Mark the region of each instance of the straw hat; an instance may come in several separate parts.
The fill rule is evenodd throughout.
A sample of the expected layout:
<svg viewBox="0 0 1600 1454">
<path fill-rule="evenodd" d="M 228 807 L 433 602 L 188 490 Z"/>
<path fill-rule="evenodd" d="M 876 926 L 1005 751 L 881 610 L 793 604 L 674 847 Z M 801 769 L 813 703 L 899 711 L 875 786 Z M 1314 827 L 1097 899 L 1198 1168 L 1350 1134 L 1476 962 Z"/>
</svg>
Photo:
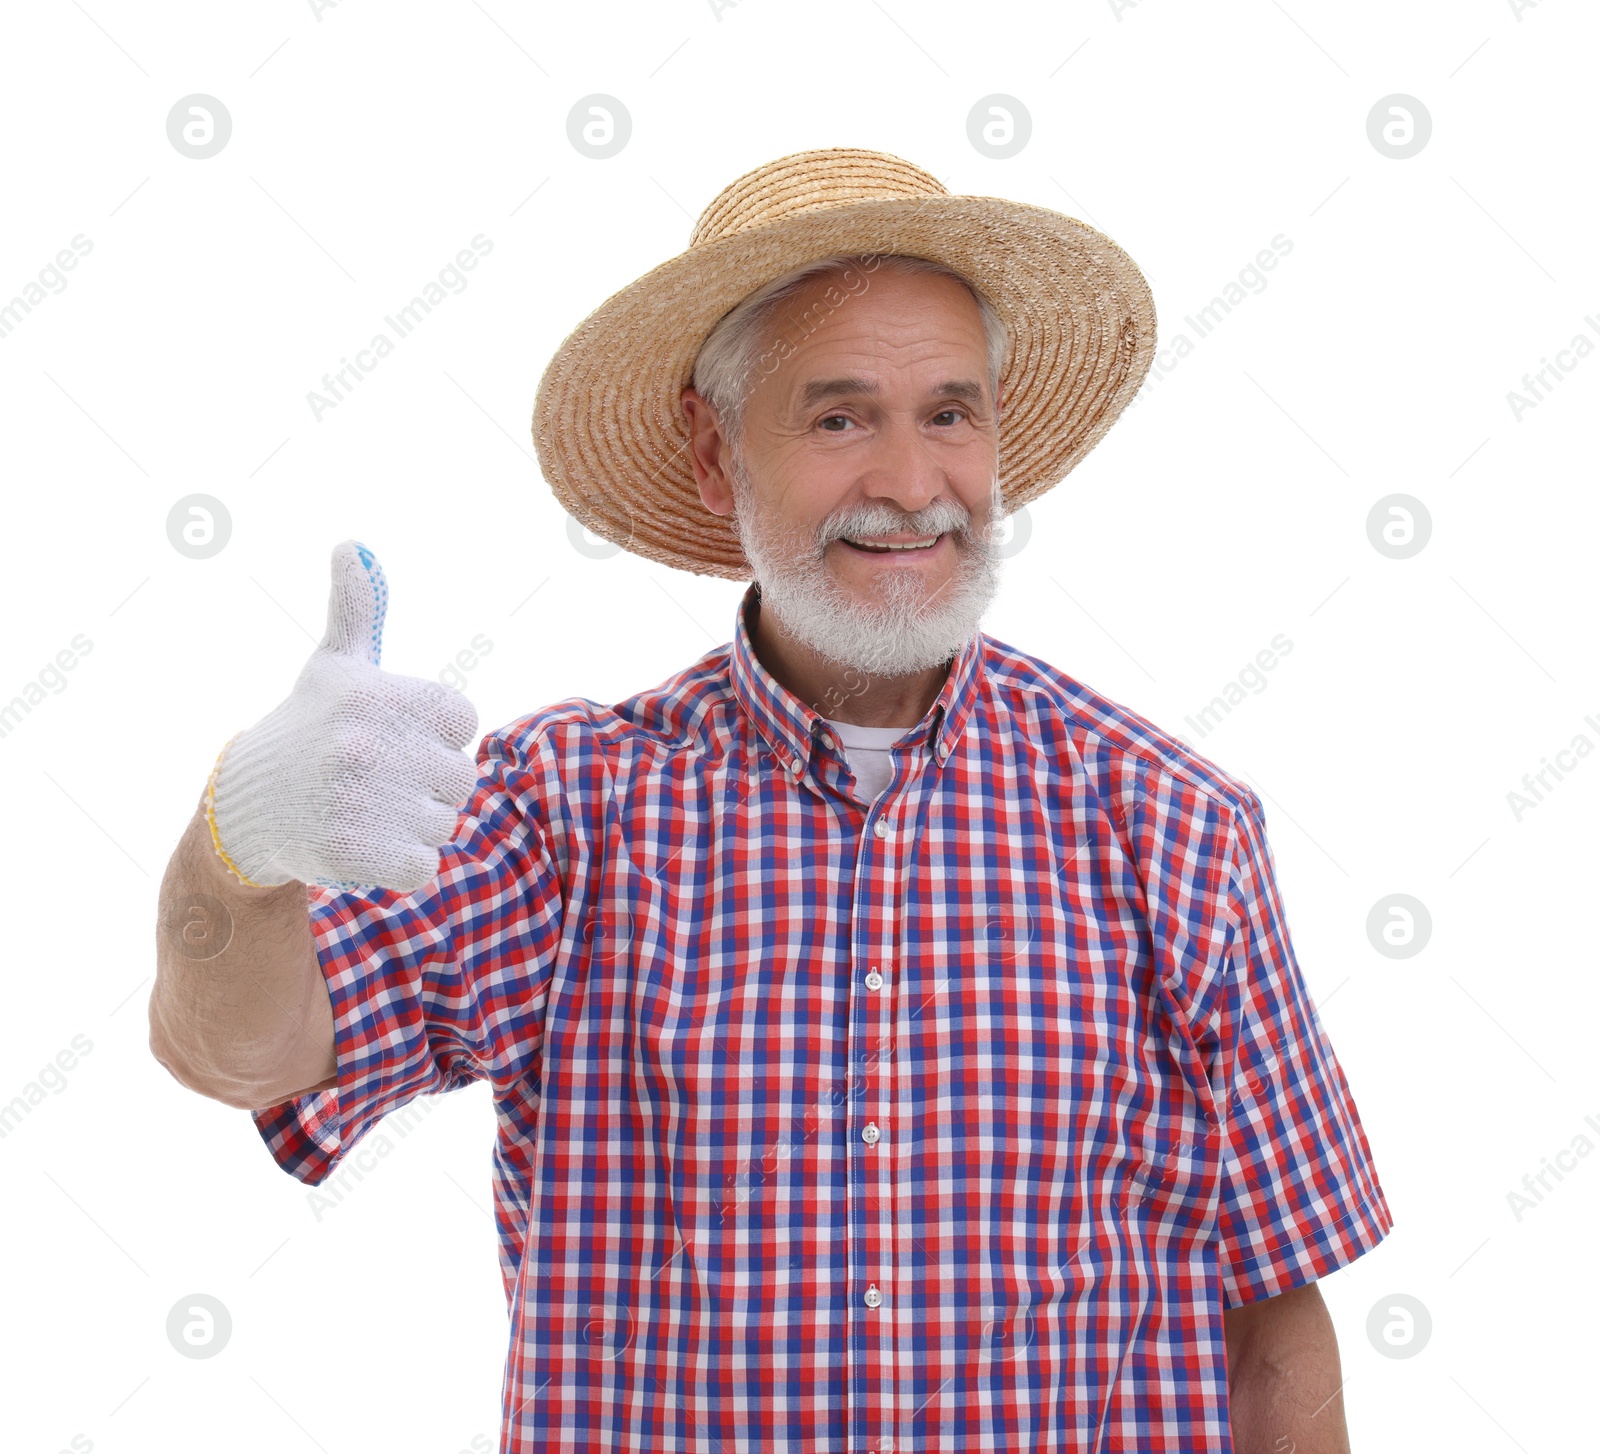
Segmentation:
<svg viewBox="0 0 1600 1454">
<path fill-rule="evenodd" d="M 902 252 L 934 260 L 963 274 L 989 298 L 1008 327 L 998 469 L 1008 510 L 1023 505 L 1058 483 L 1100 439 L 1139 388 L 1154 356 L 1156 315 L 1149 285 L 1128 255 L 1104 233 L 1056 211 L 993 197 L 950 194 L 933 176 L 895 155 L 851 148 L 801 151 L 758 167 L 729 184 L 700 215 L 686 249 L 608 299 L 565 338 L 538 385 L 532 427 L 540 468 L 563 507 L 590 532 L 651 560 L 703 575 L 751 580 L 732 517 L 714 515 L 701 502 L 690 459 L 688 425 L 678 400 L 703 342 L 720 317 L 761 285 L 816 258 L 837 253 L 872 255 Z"/>
</svg>

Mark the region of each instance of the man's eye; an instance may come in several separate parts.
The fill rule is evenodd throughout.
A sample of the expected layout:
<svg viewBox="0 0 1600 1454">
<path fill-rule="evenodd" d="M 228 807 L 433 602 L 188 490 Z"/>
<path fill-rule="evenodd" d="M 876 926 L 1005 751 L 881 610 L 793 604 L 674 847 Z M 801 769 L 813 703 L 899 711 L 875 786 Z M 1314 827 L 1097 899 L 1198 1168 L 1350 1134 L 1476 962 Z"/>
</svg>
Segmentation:
<svg viewBox="0 0 1600 1454">
<path fill-rule="evenodd" d="M 825 428 L 829 425 L 830 421 L 837 420 L 843 421 L 847 423 L 850 422 L 848 416 L 840 414 L 826 416 L 818 422 Z M 842 432 L 844 431 L 829 428 L 828 432 Z"/>
<path fill-rule="evenodd" d="M 961 419 L 965 418 L 965 411 L 958 409 L 953 408 L 940 411 L 934 418 L 936 422 L 940 419 L 946 416 L 953 416 L 951 422 L 953 423 Z"/>
</svg>

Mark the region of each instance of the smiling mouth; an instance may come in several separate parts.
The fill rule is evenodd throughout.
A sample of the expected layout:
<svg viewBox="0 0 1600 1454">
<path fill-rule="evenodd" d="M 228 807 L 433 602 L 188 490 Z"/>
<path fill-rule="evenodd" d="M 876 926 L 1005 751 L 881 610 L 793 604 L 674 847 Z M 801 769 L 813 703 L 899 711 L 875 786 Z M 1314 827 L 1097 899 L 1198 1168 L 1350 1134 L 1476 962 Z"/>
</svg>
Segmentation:
<svg viewBox="0 0 1600 1454">
<path fill-rule="evenodd" d="M 845 537 L 839 537 L 842 544 L 859 553 L 880 555 L 925 553 L 936 548 L 945 537 L 946 532 L 937 536 L 909 542 L 861 542 Z"/>
</svg>

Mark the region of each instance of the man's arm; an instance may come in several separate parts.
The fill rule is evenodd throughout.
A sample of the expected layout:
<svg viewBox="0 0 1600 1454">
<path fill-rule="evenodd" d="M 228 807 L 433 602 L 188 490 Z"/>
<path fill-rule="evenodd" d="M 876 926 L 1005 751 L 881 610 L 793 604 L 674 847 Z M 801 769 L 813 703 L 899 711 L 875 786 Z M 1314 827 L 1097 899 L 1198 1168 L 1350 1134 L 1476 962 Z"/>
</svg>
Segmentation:
<svg viewBox="0 0 1600 1454">
<path fill-rule="evenodd" d="M 253 1110 L 275 1105 L 300 1092 L 328 1087 L 336 1082 L 334 1027 L 329 991 L 313 944 L 305 884 L 296 880 L 274 887 L 248 887 L 229 871 L 213 847 L 202 802 L 168 863 L 160 891 L 156 981 L 149 1000 L 150 1048 L 155 1058 L 184 1086 L 233 1107 Z"/>
<path fill-rule="evenodd" d="M 231 737 L 218 757 L 200 804 L 169 864 L 160 893 L 156 983 L 149 1003 L 150 1049 L 180 1083 L 238 1109 L 269 1109 L 299 1093 L 337 1085 L 336 1038 L 330 995 L 313 939 L 307 883 L 372 885 L 407 893 L 426 886 L 439 872 L 440 850 L 456 833 L 459 803 L 472 798 L 478 773 L 463 749 L 476 733 L 477 714 L 465 697 L 435 681 L 387 673 L 378 666 L 388 597 L 387 581 L 372 551 L 351 539 L 333 548 L 326 632 L 287 696 L 267 717 Z"/>
<path fill-rule="evenodd" d="M 1341 1393 L 1343 1380 L 1335 1331 L 1316 1282 L 1224 1312 L 1233 1441 L 1237 1454 L 1350 1454 Z"/>
<path fill-rule="evenodd" d="M 1292 946 L 1259 797 L 1245 790 L 1232 825 L 1233 848 L 1226 899 L 1232 986 L 1235 990 L 1219 1228 L 1221 1287 L 1238 1306 L 1224 1314 L 1236 1449 L 1245 1454 L 1345 1454 L 1349 1446 L 1340 1393 L 1342 1378 L 1336 1336 L 1315 1281 L 1376 1246 L 1393 1224 L 1350 1090 L 1321 1022 Z"/>
</svg>

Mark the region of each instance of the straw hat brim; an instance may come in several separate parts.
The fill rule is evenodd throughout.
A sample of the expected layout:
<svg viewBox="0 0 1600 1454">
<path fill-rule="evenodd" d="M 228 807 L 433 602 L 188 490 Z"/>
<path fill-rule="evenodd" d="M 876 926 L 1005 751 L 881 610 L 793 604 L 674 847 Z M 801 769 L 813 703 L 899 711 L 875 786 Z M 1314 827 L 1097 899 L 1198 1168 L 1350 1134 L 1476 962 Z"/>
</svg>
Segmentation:
<svg viewBox="0 0 1600 1454">
<path fill-rule="evenodd" d="M 546 368 L 537 392 L 531 428 L 541 471 L 563 507 L 589 531 L 646 558 L 695 573 L 744 580 L 753 578 L 731 517 L 710 513 L 700 498 L 688 452 L 689 430 L 678 400 L 703 341 L 722 315 L 761 285 L 816 258 L 833 254 L 910 254 L 932 259 L 965 275 L 991 300 L 1009 331 L 1000 426 L 999 474 L 1008 510 L 1026 503 L 1061 481 L 1095 445 L 1139 389 L 1155 355 L 1156 313 L 1149 285 L 1128 254 L 1101 231 L 1053 210 L 986 196 L 944 194 L 822 207 L 690 247 L 607 299 L 565 339 Z"/>
</svg>

